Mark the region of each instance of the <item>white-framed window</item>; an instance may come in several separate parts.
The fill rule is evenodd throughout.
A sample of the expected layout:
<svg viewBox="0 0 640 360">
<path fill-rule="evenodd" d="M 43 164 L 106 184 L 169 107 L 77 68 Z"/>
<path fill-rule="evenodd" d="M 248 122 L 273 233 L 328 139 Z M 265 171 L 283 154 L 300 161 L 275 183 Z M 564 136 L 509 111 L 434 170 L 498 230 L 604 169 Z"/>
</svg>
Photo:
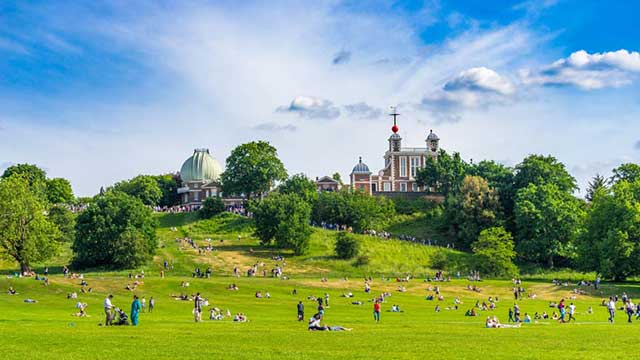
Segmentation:
<svg viewBox="0 0 640 360">
<path fill-rule="evenodd" d="M 412 190 L 413 192 L 417 192 L 418 190 L 418 185 L 416 183 L 412 183 Z"/>
<path fill-rule="evenodd" d="M 383 191 L 387 192 L 390 191 L 391 191 L 391 183 L 387 182 L 384 182 L 383 185 Z"/>
<path fill-rule="evenodd" d="M 406 192 L 407 190 L 407 184 L 405 183 L 400 183 L 400 191 L 402 192 Z"/>
<path fill-rule="evenodd" d="M 201 192 L 197 191 L 195 192 L 194 193 L 194 201 L 199 201 L 199 197 L 200 193 Z"/>
<path fill-rule="evenodd" d="M 407 175 L 407 159 L 405 156 L 401 156 L 400 158 L 399 156 L 399 172 L 400 172 L 399 176 L 402 177 L 406 177 Z"/>
<path fill-rule="evenodd" d="M 418 157 L 411 157 L 410 160 L 410 177 L 415 177 L 417 173 L 417 170 L 420 166 L 420 158 Z"/>
</svg>

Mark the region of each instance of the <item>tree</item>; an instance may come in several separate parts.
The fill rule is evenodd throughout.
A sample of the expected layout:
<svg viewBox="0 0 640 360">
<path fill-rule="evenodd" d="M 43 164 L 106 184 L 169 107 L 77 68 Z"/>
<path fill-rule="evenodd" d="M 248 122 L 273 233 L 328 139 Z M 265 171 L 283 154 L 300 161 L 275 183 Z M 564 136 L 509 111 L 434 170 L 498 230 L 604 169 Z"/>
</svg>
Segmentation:
<svg viewBox="0 0 640 360">
<path fill-rule="evenodd" d="M 427 186 L 434 189 L 446 196 L 457 189 L 461 184 L 467 172 L 468 165 L 462 160 L 460 154 L 455 152 L 450 156 L 446 151 L 441 149 L 438 154 L 437 159 L 427 156 L 424 168 L 418 169 L 416 176 L 417 183 L 421 186 Z"/>
<path fill-rule="evenodd" d="M 147 175 L 139 175 L 130 180 L 116 183 L 113 187 L 113 191 L 120 191 L 137 198 L 142 201 L 143 204 L 151 206 L 157 205 L 162 197 L 162 192 L 155 177 Z"/>
<path fill-rule="evenodd" d="M 283 194 L 296 194 L 300 196 L 305 201 L 312 205 L 317 201 L 318 195 L 318 190 L 317 185 L 303 174 L 297 174 L 292 176 L 288 179 L 283 182 L 278 188 L 279 192 Z"/>
<path fill-rule="evenodd" d="M 337 239 L 335 245 L 335 253 L 338 258 L 343 259 L 351 259 L 358 256 L 359 250 L 359 243 L 355 237 L 351 234 L 346 232 L 339 232 L 337 235 Z"/>
<path fill-rule="evenodd" d="M 336 172 L 332 175 L 332 179 L 337 181 L 340 185 L 343 185 L 343 182 L 341 176 L 339 172 Z"/>
<path fill-rule="evenodd" d="M 511 228 L 513 215 L 514 187 L 514 172 L 512 168 L 503 165 L 492 161 L 483 160 L 468 167 L 468 174 L 479 176 L 487 180 L 490 187 L 496 191 L 499 198 L 505 225 Z"/>
<path fill-rule="evenodd" d="M 26 178 L 30 186 L 32 186 L 35 184 L 39 184 L 43 185 L 46 181 L 46 172 L 35 165 L 29 164 L 17 164 L 9 167 L 3 172 L 2 178 L 5 178 L 16 175 L 20 175 Z"/>
<path fill-rule="evenodd" d="M 604 177 L 599 174 L 596 174 L 589 183 L 586 192 L 585 198 L 590 202 L 592 202 L 595 195 L 595 194 L 603 189 L 606 189 L 607 185 L 607 181 Z"/>
<path fill-rule="evenodd" d="M 167 207 L 175 206 L 180 204 L 180 197 L 178 193 L 177 194 L 177 189 L 181 186 L 179 178 L 173 174 L 164 174 L 162 175 L 158 175 L 154 177 L 161 191 L 161 197 L 158 202 L 158 206 Z"/>
<path fill-rule="evenodd" d="M 585 224 L 585 231 L 578 237 L 577 246 L 578 257 L 577 262 L 578 269 L 585 271 L 594 271 L 605 277 L 615 280 L 622 280 L 632 275 L 640 274 L 640 266 L 637 260 L 640 255 L 640 180 L 632 183 L 625 180 L 620 180 L 610 189 L 602 188 L 595 192 L 591 204 L 590 210 L 586 217 Z"/>
<path fill-rule="evenodd" d="M 60 231 L 45 215 L 45 207 L 44 200 L 34 192 L 27 177 L 19 175 L 11 175 L 0 180 L 0 256 L 16 261 L 20 266 L 22 272 L 29 271 L 31 263 L 48 259 L 56 253 L 59 247 Z"/>
<path fill-rule="evenodd" d="M 53 204 L 65 203 L 66 204 L 71 203 L 74 199 L 74 197 L 70 182 L 66 179 L 62 178 L 54 178 L 52 179 L 46 180 L 46 195 L 49 202 Z"/>
<path fill-rule="evenodd" d="M 484 274 L 495 276 L 512 276 L 517 275 L 518 270 L 513 261 L 516 255 L 512 235 L 502 227 L 491 227 L 481 231 L 478 239 L 471 245 L 474 256 L 474 260 L 475 268 Z"/>
<path fill-rule="evenodd" d="M 225 211 L 225 205 L 223 201 L 220 197 L 209 197 L 203 202 L 202 207 L 198 212 L 200 217 L 204 219 L 208 219 Z"/>
<path fill-rule="evenodd" d="M 95 267 L 105 267 L 118 269 L 135 267 L 143 264 L 151 258 L 155 251 L 157 244 L 155 232 L 156 222 L 152 215 L 152 211 L 136 198 L 119 191 L 110 191 L 101 196 L 96 196 L 95 201 L 89 205 L 87 209 L 80 213 L 77 218 L 75 240 L 72 247 L 74 254 L 73 265 L 80 268 Z"/>
<path fill-rule="evenodd" d="M 344 225 L 351 227 L 358 232 L 366 230 L 382 230 L 395 213 L 394 203 L 390 200 L 384 197 L 377 197 L 358 191 L 355 192 L 343 191 L 337 192 L 321 192 L 313 209 L 313 218 L 316 223 L 326 222 L 324 223 Z"/>
<path fill-rule="evenodd" d="M 614 184 L 619 181 L 624 180 L 629 182 L 633 182 L 640 179 L 640 165 L 632 163 L 625 163 L 612 170 L 613 175 L 610 179 L 610 183 Z"/>
<path fill-rule="evenodd" d="M 555 262 L 559 260 L 568 260 L 574 256 L 574 241 L 579 232 L 585 214 L 581 202 L 570 194 L 562 190 L 552 183 L 537 185 L 532 183 L 518 191 L 515 202 L 516 244 L 517 253 L 524 260 L 553 267 Z"/>
<path fill-rule="evenodd" d="M 282 248 L 291 248 L 297 256 L 308 252 L 309 242 L 309 238 L 311 234 L 310 219 L 311 209 L 310 205 L 295 194 L 285 194 L 273 193 L 261 201 L 252 203 L 251 207 L 253 214 L 256 228 L 255 232 L 257 236 L 263 244 L 271 244 L 275 239 L 275 246 Z"/>
<path fill-rule="evenodd" d="M 454 237 L 459 240 L 462 246 L 468 248 L 477 239 L 480 232 L 484 229 L 498 224 L 500 216 L 500 207 L 499 198 L 495 190 L 489 187 L 488 183 L 484 178 L 477 176 L 466 176 L 459 190 L 448 196 L 445 202 L 445 221 Z"/>
<path fill-rule="evenodd" d="M 51 207 L 48 212 L 48 217 L 51 222 L 57 226 L 61 233 L 61 236 L 60 240 L 64 242 L 71 243 L 74 241 L 75 235 L 75 217 L 73 213 L 64 205 L 56 204 Z"/>
<path fill-rule="evenodd" d="M 267 142 L 261 141 L 241 144 L 233 150 L 226 161 L 226 169 L 221 176 L 222 189 L 225 194 L 246 195 L 249 200 L 257 196 L 261 197 L 273 187 L 276 181 L 283 181 L 288 177 L 284 166 L 277 156 L 277 150 Z"/>
<path fill-rule="evenodd" d="M 527 187 L 530 184 L 540 185 L 548 183 L 555 184 L 560 191 L 571 193 L 578 189 L 575 178 L 568 173 L 563 163 L 559 162 L 554 156 L 530 155 L 524 159 L 521 163 L 516 166 L 516 173 L 514 179 L 514 191 Z"/>
</svg>

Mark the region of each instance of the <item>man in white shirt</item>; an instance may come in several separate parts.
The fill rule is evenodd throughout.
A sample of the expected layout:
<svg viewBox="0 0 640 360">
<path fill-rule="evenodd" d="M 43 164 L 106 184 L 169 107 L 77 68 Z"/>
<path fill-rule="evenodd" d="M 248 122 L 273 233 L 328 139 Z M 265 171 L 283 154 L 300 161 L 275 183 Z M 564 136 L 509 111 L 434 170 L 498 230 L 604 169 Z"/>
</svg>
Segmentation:
<svg viewBox="0 0 640 360">
<path fill-rule="evenodd" d="M 105 326 L 113 325 L 112 324 L 113 317 L 112 314 L 112 310 L 113 306 L 110 300 L 114 297 L 111 293 L 107 298 L 105 298 L 103 305 L 106 317 L 105 320 Z"/>
<path fill-rule="evenodd" d="M 569 307 L 569 321 L 574 320 L 574 321 L 576 320 L 574 316 L 576 307 L 572 302 Z"/>
<path fill-rule="evenodd" d="M 611 323 L 613 323 L 615 314 L 615 302 L 612 296 L 610 299 L 607 308 L 608 306 L 608 309 L 610 316 L 607 320 Z"/>
</svg>

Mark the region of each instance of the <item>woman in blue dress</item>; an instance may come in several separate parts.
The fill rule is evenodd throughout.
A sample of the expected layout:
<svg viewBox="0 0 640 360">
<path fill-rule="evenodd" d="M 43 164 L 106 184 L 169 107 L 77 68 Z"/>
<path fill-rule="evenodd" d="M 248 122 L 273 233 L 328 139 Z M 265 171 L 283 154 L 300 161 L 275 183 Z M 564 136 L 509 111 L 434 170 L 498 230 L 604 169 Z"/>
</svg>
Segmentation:
<svg viewBox="0 0 640 360">
<path fill-rule="evenodd" d="M 131 305 L 131 321 L 133 326 L 137 326 L 138 324 L 139 317 L 139 313 L 141 309 L 141 304 L 139 300 L 137 295 L 134 295 L 134 299 Z"/>
</svg>

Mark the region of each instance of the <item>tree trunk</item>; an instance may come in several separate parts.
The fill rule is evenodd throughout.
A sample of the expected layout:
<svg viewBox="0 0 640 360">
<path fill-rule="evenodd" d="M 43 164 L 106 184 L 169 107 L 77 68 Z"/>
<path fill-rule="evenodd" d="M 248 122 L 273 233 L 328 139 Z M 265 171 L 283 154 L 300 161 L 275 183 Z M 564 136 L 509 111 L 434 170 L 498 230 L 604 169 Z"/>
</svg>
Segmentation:
<svg viewBox="0 0 640 360">
<path fill-rule="evenodd" d="M 30 265 L 26 263 L 22 263 L 21 261 L 20 265 L 21 269 L 21 273 L 30 272 L 31 270 Z"/>
</svg>

